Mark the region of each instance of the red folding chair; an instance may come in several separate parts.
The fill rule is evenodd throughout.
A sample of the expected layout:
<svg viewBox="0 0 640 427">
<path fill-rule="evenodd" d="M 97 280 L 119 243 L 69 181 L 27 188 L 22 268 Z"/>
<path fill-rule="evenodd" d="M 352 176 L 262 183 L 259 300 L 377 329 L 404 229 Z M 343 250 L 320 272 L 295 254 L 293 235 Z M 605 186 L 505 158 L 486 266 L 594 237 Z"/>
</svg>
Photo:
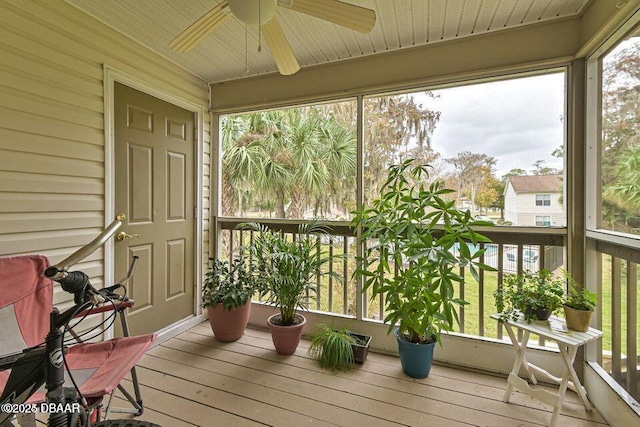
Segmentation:
<svg viewBox="0 0 640 427">
<path fill-rule="evenodd" d="M 0 258 L 0 356 L 19 354 L 26 348 L 33 347 L 43 343 L 49 329 L 49 314 L 52 309 L 54 283 L 43 275 L 49 264 L 47 257 L 34 255 L 21 257 Z M 85 342 L 69 346 L 66 358 L 70 371 L 65 372 L 65 386 L 71 386 L 70 375 L 74 380 L 80 392 L 90 404 L 91 409 L 100 408 L 103 397 L 111 393 L 117 388 L 124 390 L 125 397 L 135 406 L 133 412 L 141 415 L 143 408 L 134 368 L 136 363 L 145 353 L 156 339 L 155 333 L 137 336 L 127 336 L 100 342 Z M 120 384 L 123 378 L 131 371 L 136 397 L 132 397 Z M 42 388 L 29 398 L 28 402 L 35 403 L 44 401 L 46 391 Z M 91 314 L 113 309 L 120 312 L 130 305 L 126 303 L 122 306 L 105 306 L 93 310 Z M 0 371 L 0 389 L 4 389 L 9 376 L 9 370 Z"/>
</svg>

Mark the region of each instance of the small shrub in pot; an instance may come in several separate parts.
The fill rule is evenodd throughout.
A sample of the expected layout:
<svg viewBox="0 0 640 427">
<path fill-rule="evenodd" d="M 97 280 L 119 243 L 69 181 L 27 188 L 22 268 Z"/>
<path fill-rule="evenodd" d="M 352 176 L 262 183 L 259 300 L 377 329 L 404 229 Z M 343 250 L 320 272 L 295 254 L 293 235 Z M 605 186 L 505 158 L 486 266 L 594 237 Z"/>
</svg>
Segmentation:
<svg viewBox="0 0 640 427">
<path fill-rule="evenodd" d="M 255 290 L 256 283 L 249 260 L 245 253 L 241 252 L 229 260 L 222 261 L 217 259 L 210 258 L 210 263 L 202 289 L 202 307 L 207 308 L 212 329 L 216 338 L 221 341 L 235 341 L 241 337 L 247 325 L 251 306 L 251 297 Z"/>
</svg>

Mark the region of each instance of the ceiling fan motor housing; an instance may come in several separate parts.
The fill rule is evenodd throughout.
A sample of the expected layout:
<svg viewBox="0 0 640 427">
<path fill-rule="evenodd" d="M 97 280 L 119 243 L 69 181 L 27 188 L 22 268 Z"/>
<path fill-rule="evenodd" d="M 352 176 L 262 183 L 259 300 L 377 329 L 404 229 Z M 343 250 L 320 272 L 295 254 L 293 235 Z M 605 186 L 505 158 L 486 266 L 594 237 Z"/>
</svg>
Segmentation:
<svg viewBox="0 0 640 427">
<path fill-rule="evenodd" d="M 277 5 L 277 0 L 228 0 L 228 5 L 234 16 L 247 25 L 262 25 L 268 23 L 272 19 L 275 14 Z"/>
</svg>

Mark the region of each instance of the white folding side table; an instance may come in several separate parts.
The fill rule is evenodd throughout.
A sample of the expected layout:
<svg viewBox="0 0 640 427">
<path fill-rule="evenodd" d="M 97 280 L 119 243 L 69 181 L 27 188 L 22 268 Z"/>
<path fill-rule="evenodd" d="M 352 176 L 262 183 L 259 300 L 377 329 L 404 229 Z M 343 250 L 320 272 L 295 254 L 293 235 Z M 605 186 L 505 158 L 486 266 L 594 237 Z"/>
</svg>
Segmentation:
<svg viewBox="0 0 640 427">
<path fill-rule="evenodd" d="M 513 387 L 533 397 L 554 407 L 554 411 L 549 426 L 554 427 L 556 426 L 567 388 L 569 388 L 577 393 L 586 410 L 590 411 L 592 407 L 586 396 L 586 390 L 581 384 L 573 366 L 578 348 L 601 337 L 604 332 L 591 328 L 584 333 L 571 330 L 564 332 L 550 328 L 552 323 L 560 327 L 566 325 L 564 319 L 553 316 L 547 321 L 533 321 L 530 325 L 522 317 L 515 321 L 511 320 L 503 323 L 512 343 L 516 353 L 516 358 L 508 379 L 508 383 L 503 400 L 505 402 L 509 402 Z M 564 364 L 564 371 L 561 378 L 555 377 L 545 370 L 527 361 L 525 353 L 530 334 L 536 334 L 547 339 L 555 341 L 558 345 Z M 534 373 L 560 385 L 557 395 L 543 389 L 536 389 L 529 386 L 528 382 L 518 376 L 521 366 L 533 384 L 538 384 Z M 513 328 L 524 331 L 520 342 Z M 498 319 L 498 314 L 493 314 L 491 318 Z"/>
</svg>

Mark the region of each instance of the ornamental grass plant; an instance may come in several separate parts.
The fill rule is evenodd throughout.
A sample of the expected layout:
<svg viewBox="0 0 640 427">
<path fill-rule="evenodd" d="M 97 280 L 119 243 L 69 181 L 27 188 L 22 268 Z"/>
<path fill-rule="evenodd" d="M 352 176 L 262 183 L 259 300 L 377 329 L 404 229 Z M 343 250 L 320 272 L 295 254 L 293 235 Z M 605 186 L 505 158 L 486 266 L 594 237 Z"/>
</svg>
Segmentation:
<svg viewBox="0 0 640 427">
<path fill-rule="evenodd" d="M 320 367 L 333 370 L 346 370 L 350 369 L 355 361 L 352 345 L 357 344 L 356 338 L 349 334 L 347 329 L 337 330 L 325 324 L 319 324 L 315 329 L 311 338 L 311 344 L 308 353 L 319 361 Z"/>
</svg>

